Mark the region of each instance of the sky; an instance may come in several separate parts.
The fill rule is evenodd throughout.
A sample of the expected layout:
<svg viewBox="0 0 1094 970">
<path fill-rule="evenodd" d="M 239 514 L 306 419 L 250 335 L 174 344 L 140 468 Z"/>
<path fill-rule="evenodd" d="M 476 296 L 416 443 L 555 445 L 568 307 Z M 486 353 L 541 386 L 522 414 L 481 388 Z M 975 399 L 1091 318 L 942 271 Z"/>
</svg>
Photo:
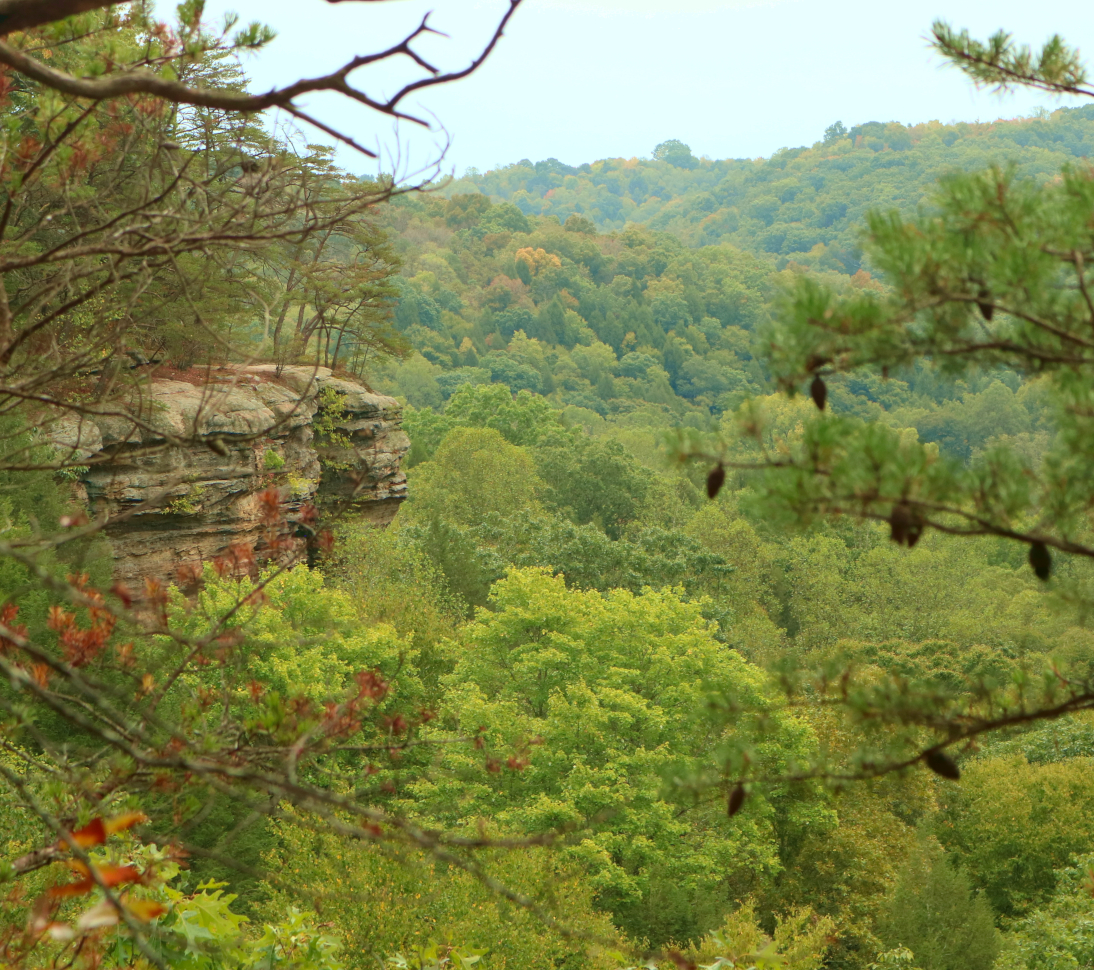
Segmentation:
<svg viewBox="0 0 1094 970">
<path fill-rule="evenodd" d="M 686 142 L 696 155 L 723 158 L 768 156 L 779 148 L 813 144 L 833 122 L 993 120 L 1082 103 L 1030 92 L 1001 95 L 977 90 L 960 72 L 943 64 L 924 39 L 938 16 L 983 38 L 1000 28 L 1037 47 L 1056 32 L 1094 58 L 1094 4 L 1084 0 L 1042 3 L 1014 0 L 524 0 L 494 54 L 473 77 L 421 93 L 405 105 L 431 119 L 432 131 L 399 126 L 335 95 L 312 95 L 300 102 L 317 116 L 381 152 L 383 171 L 415 172 L 445 152 L 441 170 L 461 174 L 470 166 L 482 171 L 520 160 L 554 157 L 573 165 L 606 157 L 648 157 L 657 143 L 674 137 Z M 415 48 L 445 69 L 463 68 L 491 33 L 509 0 L 390 0 L 386 3 L 313 0 L 208 0 L 208 20 L 215 23 L 227 9 L 275 28 L 279 36 L 267 49 L 244 62 L 256 91 L 328 71 L 354 55 L 369 53 L 395 42 L 431 9 L 430 24 L 449 35 L 424 37 Z M 389 93 L 415 74 L 405 57 L 398 62 L 367 68 L 354 75 L 370 93 Z M 367 174 L 378 166 L 351 150 L 341 150 L 338 160 L 349 169 Z"/>
</svg>

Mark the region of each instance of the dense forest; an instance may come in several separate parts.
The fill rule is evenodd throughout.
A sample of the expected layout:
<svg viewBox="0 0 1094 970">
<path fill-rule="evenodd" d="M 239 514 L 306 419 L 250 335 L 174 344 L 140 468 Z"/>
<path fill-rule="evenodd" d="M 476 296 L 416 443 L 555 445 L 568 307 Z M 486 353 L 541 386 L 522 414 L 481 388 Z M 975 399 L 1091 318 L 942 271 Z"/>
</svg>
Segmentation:
<svg viewBox="0 0 1094 970">
<path fill-rule="evenodd" d="M 935 181 L 951 169 L 972 170 L 990 164 L 1013 164 L 1027 178 L 1052 179 L 1064 163 L 1088 156 L 1094 146 L 1094 105 L 1027 118 L 971 123 L 943 124 L 937 121 L 907 125 L 870 121 L 847 127 L 836 121 L 811 148 L 782 149 L 769 159 L 714 160 L 694 158 L 689 147 L 675 139 L 661 144 L 648 159 L 606 159 L 574 167 L 549 159 L 533 163 L 527 160 L 483 174 L 471 173 L 453 183 L 445 192 L 463 194 L 482 193 L 517 206 L 526 215 L 556 216 L 563 224 L 572 214 L 587 218 L 603 230 L 623 230 L 628 223 L 668 232 L 690 247 L 724 242 L 748 252 L 773 254 L 808 265 L 854 274 L 863 260 L 858 236 L 864 215 L 872 208 L 896 208 L 907 213 L 928 202 Z"/>
<path fill-rule="evenodd" d="M 707 429 L 745 400 L 774 390 L 757 340 L 795 280 L 807 275 L 843 290 L 882 292 L 882 283 L 856 258 L 850 273 L 824 247 L 787 259 L 756 251 L 754 231 L 748 249 L 729 242 L 696 246 L 674 233 L 635 223 L 620 231 L 602 232 L 584 215 L 530 217 L 500 198 L 456 192 L 450 196 L 405 197 L 389 205 L 383 217 L 401 262 L 394 322 L 413 352 L 401 362 L 372 370 L 374 386 L 406 399 L 414 407 L 440 408 L 462 384 L 498 383 L 547 398 L 572 423 L 590 429 L 660 429 L 676 423 Z M 966 460 L 999 435 L 1014 438 L 1032 450 L 1048 441 L 1035 383 L 1024 382 L 1013 369 L 987 370 L 946 381 L 922 361 L 885 381 L 867 371 L 830 382 L 833 409 L 915 430 L 920 438 Z M 896 153 L 840 140 L 841 155 L 864 169 L 837 189 L 848 212 L 860 213 L 891 199 L 913 199 L 912 209 L 932 191 L 935 173 L 984 161 L 1003 132 L 1011 132 L 1006 156 L 1031 178 L 1059 170 L 1061 157 L 1043 155 L 1041 143 L 1019 155 L 1016 131 L 1032 128 L 1077 152 L 1094 133 L 1094 113 L 1083 109 L 1059 112 L 1050 121 L 1006 122 L 984 127 L 983 144 L 956 125 L 925 146 L 922 139 L 907 151 L 918 163 L 896 168 L 879 164 Z M 684 200 L 702 184 L 702 170 L 655 161 L 641 164 L 673 179 Z M 782 170 L 776 161 L 750 163 L 758 185 Z M 800 155 L 805 172 L 827 163 L 819 146 Z M 861 220 L 851 219 L 844 231 L 851 247 L 862 233 Z"/>
<path fill-rule="evenodd" d="M 244 83 L 230 55 L 265 42 L 256 25 L 230 43 L 201 34 L 201 4 L 182 5 L 177 34 L 147 19 L 74 19 L 18 42 L 83 79 L 122 59 L 209 87 L 189 102 L 93 98 L 17 74 L 0 92 L 13 161 L 0 175 L 9 205 L 0 232 L 0 519 L 0 823 L 8 833 L 0 869 L 0 961 L 9 966 L 466 970 L 734 970 L 1053 970 L 1094 964 L 1094 633 L 1091 629 L 1091 299 L 1085 276 L 1093 201 L 1094 106 L 984 124 L 834 123 L 816 145 L 755 160 L 699 160 L 678 140 L 656 145 L 649 159 L 527 163 L 415 187 L 353 177 L 244 108 L 207 106 L 209 89 L 238 95 Z M 276 452 L 265 451 L 259 507 L 269 555 L 232 547 L 185 583 L 112 586 L 109 544 L 78 496 L 92 457 L 43 433 L 60 411 L 117 428 L 107 445 L 137 468 L 161 447 L 231 459 L 233 446 L 263 454 L 264 433 L 155 436 L 142 393 L 163 376 L 192 387 L 257 359 L 279 380 L 286 365 L 325 367 L 402 403 L 410 496 L 386 530 L 312 506 L 290 517 Z M 336 393 L 317 402 L 314 434 L 338 437 Z M 144 519 L 163 529 L 188 510 L 176 498 Z M 307 561 L 278 557 L 300 539 Z"/>
<path fill-rule="evenodd" d="M 792 967 L 1038 967 L 1085 957 L 1059 934 L 1088 908 L 1081 886 L 1093 789 L 1083 781 L 1094 755 L 1094 727 L 1084 718 L 985 743 L 964 761 L 962 787 L 910 776 L 841 790 L 772 792 L 741 827 L 656 794 L 670 765 L 694 756 L 697 741 L 677 715 L 699 702 L 681 700 L 671 657 L 683 649 L 709 678 L 757 676 L 787 663 L 852 663 L 856 670 L 957 694 L 1023 676 L 1047 661 L 1085 662 L 1092 645 L 1082 610 L 1049 601 L 1019 550 L 996 538 L 958 545 L 933 535 L 909 553 L 893 546 L 883 528 L 846 522 L 788 535 L 767 517 L 745 475 L 732 476 L 713 505 L 706 499 L 703 468 L 673 465 L 666 432 L 677 425 L 713 435 L 746 400 L 766 410 L 765 433 L 773 446 L 799 432 L 814 403 L 779 395 L 764 360 L 762 335 L 797 280 L 821 278 L 838 292 L 882 292 L 885 285 L 857 256 L 858 214 L 883 202 L 928 205 L 938 173 L 994 160 L 1013 163 L 1021 178 L 1049 178 L 1094 132 L 1088 110 L 989 125 L 887 129 L 892 145 L 866 129 L 766 161 L 714 163 L 684 157 L 563 169 L 553 163 L 512 167 L 456 184 L 445 194 L 399 198 L 381 216 L 402 262 L 394 321 L 413 351 L 371 372 L 373 385 L 407 400 L 412 496 L 387 536 L 352 537 L 342 568 L 375 615 L 415 634 L 415 644 L 455 637 L 467 652 L 439 682 L 458 724 L 476 720 L 503 738 L 538 737 L 544 745 L 520 756 L 521 783 L 500 778 L 464 808 L 535 830 L 544 818 L 589 820 L 625 790 L 647 789 L 648 808 L 617 817 L 571 851 L 593 911 L 641 946 L 699 946 L 705 934 L 770 934 Z M 982 368 L 950 380 L 922 361 L 886 378 L 866 371 L 828 380 L 833 412 L 889 425 L 965 465 L 1003 441 L 1038 459 L 1054 432 L 1041 383 L 1006 367 Z M 756 223 L 711 245 L 703 208 L 717 191 L 773 201 L 767 224 L 816 222 L 805 253 L 772 255 Z M 796 743 L 849 751 L 850 738 L 823 715 L 808 715 L 771 753 L 793 761 Z M 628 206 L 627 178 L 650 185 L 651 207 L 597 211 L 588 200 L 611 185 Z M 487 963 L 528 959 L 473 933 L 462 940 L 491 950 Z M 415 597 L 383 573 L 393 560 L 425 586 Z M 840 224 L 826 230 L 817 214 L 832 196 L 841 200 Z M 614 229 L 604 211 L 627 212 L 627 226 Z M 715 671 L 737 656 L 746 664 L 736 674 Z M 656 689 L 641 674 L 665 663 Z"/>
</svg>

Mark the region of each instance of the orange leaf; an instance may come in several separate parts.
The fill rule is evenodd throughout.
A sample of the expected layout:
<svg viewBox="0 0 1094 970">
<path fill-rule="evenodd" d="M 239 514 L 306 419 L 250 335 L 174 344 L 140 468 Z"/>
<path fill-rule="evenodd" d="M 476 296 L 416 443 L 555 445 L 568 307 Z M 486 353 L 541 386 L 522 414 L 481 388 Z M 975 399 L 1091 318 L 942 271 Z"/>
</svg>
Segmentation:
<svg viewBox="0 0 1094 970">
<path fill-rule="evenodd" d="M 69 863 L 71 869 L 84 875 L 84 878 L 72 883 L 56 886 L 49 890 L 49 895 L 53 898 L 65 898 L 87 894 L 97 885 L 111 887 L 140 881 L 142 874 L 133 866 L 108 866 L 94 869 L 99 882 L 92 878 L 85 865 L 76 859 Z"/>
<path fill-rule="evenodd" d="M 137 811 L 122 814 L 106 820 L 104 824 L 105 830 L 107 835 L 111 835 L 128 829 L 137 824 L 148 821 L 148 817 L 141 812 Z"/>
<path fill-rule="evenodd" d="M 139 900 L 126 901 L 126 908 L 130 912 L 138 919 L 143 922 L 147 922 L 167 912 L 167 907 L 162 903 L 152 900 L 143 899 Z"/>
<path fill-rule="evenodd" d="M 104 886 L 110 887 L 139 881 L 141 877 L 139 870 L 133 866 L 124 866 L 120 867 L 106 866 L 95 871 L 99 879 Z"/>
<path fill-rule="evenodd" d="M 107 833 L 102 818 L 96 818 L 86 826 L 72 833 L 72 840 L 81 848 L 85 849 L 100 845 L 106 840 Z"/>
<path fill-rule="evenodd" d="M 55 886 L 48 890 L 48 895 L 52 898 L 56 899 L 65 898 L 87 894 L 94 888 L 95 884 L 90 878 L 86 878 L 77 882 L 65 884 L 66 885 Z"/>
</svg>

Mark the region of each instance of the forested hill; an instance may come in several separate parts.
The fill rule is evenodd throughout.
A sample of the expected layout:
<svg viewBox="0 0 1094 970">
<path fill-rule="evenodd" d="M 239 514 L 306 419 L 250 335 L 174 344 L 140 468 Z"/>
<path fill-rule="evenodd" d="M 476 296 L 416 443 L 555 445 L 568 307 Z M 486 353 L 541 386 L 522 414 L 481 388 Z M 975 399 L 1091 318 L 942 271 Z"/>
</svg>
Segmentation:
<svg viewBox="0 0 1094 970">
<path fill-rule="evenodd" d="M 553 159 L 533 163 L 527 159 L 483 174 L 471 172 L 450 186 L 448 194 L 482 193 L 514 203 L 526 215 L 556 216 L 563 222 L 573 214 L 584 216 L 605 230 L 620 229 L 629 221 L 672 233 L 690 247 L 727 241 L 744 250 L 769 253 L 819 268 L 854 273 L 860 268 L 857 234 L 865 211 L 878 206 L 910 212 L 926 200 L 937 177 L 954 168 L 970 170 L 994 163 L 1013 163 L 1021 174 L 1042 179 L 1054 177 L 1065 163 L 1094 153 L 1094 104 L 1075 109 L 1059 109 L 1049 116 L 982 123 L 944 125 L 936 121 L 909 126 L 871 122 L 846 129 L 838 122 L 811 148 L 782 149 L 769 159 L 712 160 L 695 158 L 687 147 L 673 140 L 662 144 L 653 159 L 605 159 L 573 168 Z"/>
<path fill-rule="evenodd" d="M 541 396 L 573 423 L 598 428 L 603 422 L 659 432 L 679 422 L 702 428 L 749 397 L 773 391 L 762 360 L 753 354 L 755 339 L 777 310 L 779 297 L 804 272 L 845 290 L 883 286 L 864 269 L 849 277 L 838 272 L 809 270 L 792 262 L 779 271 L 776 256 L 749 253 L 727 244 L 687 248 L 673 234 L 631 225 L 621 232 L 600 233 L 584 216 L 570 216 L 564 226 L 552 217 L 525 216 L 512 202 L 494 202 L 478 192 L 446 199 L 436 194 L 404 196 L 383 209 L 384 225 L 403 264 L 393 322 L 411 352 L 404 360 L 377 361 L 368 375 L 375 389 L 402 398 L 415 408 L 442 409 L 463 385 L 495 384 Z M 954 383 L 940 379 L 926 367 L 885 380 L 869 375 L 829 382 L 832 409 L 910 429 L 966 460 L 995 435 L 1017 435 L 1036 448 L 1046 439 L 1035 389 L 1012 372 L 982 373 Z M 429 434 L 415 425 L 413 462 L 431 449 Z"/>
</svg>

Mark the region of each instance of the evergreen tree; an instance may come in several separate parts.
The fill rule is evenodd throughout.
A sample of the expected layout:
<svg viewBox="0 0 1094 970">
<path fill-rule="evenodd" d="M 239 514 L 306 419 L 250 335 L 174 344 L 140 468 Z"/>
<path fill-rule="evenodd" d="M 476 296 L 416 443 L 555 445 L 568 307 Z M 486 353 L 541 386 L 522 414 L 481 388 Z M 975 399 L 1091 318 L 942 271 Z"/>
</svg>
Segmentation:
<svg viewBox="0 0 1094 970">
<path fill-rule="evenodd" d="M 879 922 L 879 934 L 889 947 L 904 946 L 913 953 L 916 965 L 924 970 L 990 970 L 1000 947 L 990 908 L 982 897 L 973 893 L 968 877 L 950 864 L 943 849 L 934 839 L 926 838 L 918 844 L 902 871 L 891 899 Z"/>
</svg>

